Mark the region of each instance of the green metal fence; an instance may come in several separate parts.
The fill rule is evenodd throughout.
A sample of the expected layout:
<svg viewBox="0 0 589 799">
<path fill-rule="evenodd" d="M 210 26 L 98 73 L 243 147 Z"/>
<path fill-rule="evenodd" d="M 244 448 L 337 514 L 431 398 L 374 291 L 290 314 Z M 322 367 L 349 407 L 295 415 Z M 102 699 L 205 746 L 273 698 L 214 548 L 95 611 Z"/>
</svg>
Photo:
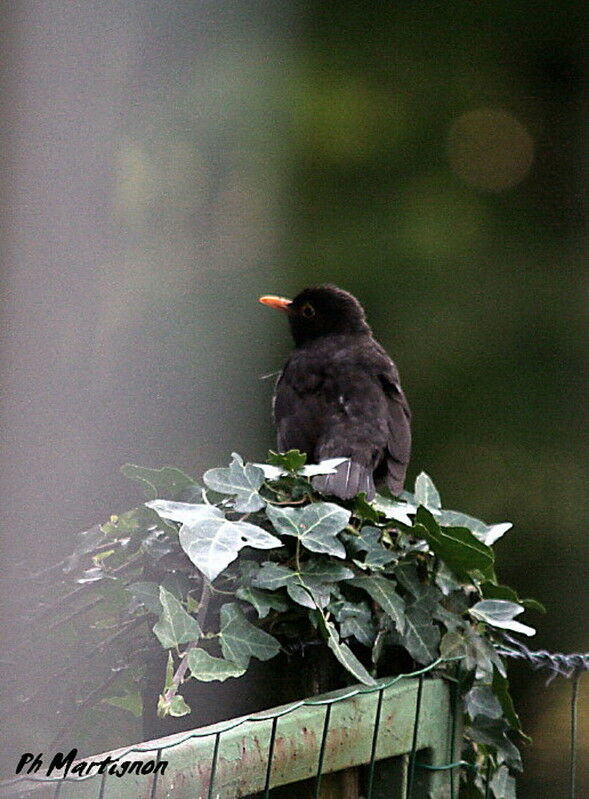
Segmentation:
<svg viewBox="0 0 589 799">
<path fill-rule="evenodd" d="M 289 796 L 321 798 L 352 796 L 350 783 L 359 786 L 354 795 L 374 799 L 386 796 L 401 799 L 421 799 L 425 797 L 456 799 L 458 786 L 460 722 L 461 713 L 452 681 L 429 674 L 440 664 L 440 660 L 419 671 L 378 681 L 375 687 L 356 686 L 258 713 L 89 758 L 87 762 L 101 763 L 109 756 L 120 766 L 126 762 L 135 765 L 121 777 L 109 773 L 110 766 L 86 776 L 45 777 L 26 775 L 1 785 L 1 797 L 31 797 L 37 799 L 157 799 L 170 796 L 176 799 L 234 799 L 248 796 L 271 797 L 278 786 L 290 785 Z M 348 770 L 359 767 L 352 779 Z M 168 761 L 163 774 L 159 769 L 164 761 Z"/>
<path fill-rule="evenodd" d="M 304 799 L 457 799 L 460 768 L 472 766 L 460 760 L 463 711 L 455 681 L 447 673 L 449 663 L 441 658 L 423 669 L 378 681 L 376 687 L 355 686 L 187 732 L 89 757 L 85 763 L 109 764 L 83 776 L 60 773 L 54 776 L 23 775 L 0 784 L 0 796 L 9 799 L 171 799 L 238 799 L 243 796 L 270 799 L 278 795 Z M 570 772 L 570 799 L 575 799 L 577 712 L 580 676 L 589 669 L 589 653 L 566 655 L 541 651 L 535 653 L 509 638 L 510 646 L 501 651 L 504 655 L 526 660 L 533 668 L 548 670 L 550 680 L 559 675 L 572 679 Z M 113 772 L 126 765 L 128 770 L 120 776 Z M 484 799 L 492 796 L 488 779 Z M 444 675 L 439 677 L 441 664 L 446 666 Z"/>
</svg>

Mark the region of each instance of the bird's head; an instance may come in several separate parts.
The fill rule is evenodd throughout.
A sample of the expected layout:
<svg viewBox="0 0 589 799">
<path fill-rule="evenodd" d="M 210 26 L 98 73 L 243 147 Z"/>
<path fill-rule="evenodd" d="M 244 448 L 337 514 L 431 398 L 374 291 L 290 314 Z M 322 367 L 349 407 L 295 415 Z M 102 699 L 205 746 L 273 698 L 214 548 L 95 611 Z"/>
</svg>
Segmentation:
<svg viewBox="0 0 589 799">
<path fill-rule="evenodd" d="M 286 313 L 295 343 L 298 346 L 328 335 L 359 334 L 370 332 L 362 306 L 351 294 L 333 285 L 328 284 L 304 289 L 292 300 L 272 295 L 265 295 L 258 300 L 264 304 Z"/>
</svg>

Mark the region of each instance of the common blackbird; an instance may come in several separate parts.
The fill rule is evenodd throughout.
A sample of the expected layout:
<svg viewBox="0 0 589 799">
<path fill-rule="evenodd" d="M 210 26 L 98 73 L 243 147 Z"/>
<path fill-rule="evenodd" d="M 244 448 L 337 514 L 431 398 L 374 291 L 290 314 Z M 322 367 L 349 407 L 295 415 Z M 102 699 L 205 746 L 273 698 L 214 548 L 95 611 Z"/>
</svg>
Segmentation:
<svg viewBox="0 0 589 799">
<path fill-rule="evenodd" d="M 398 370 L 379 343 L 374 339 L 361 305 L 351 294 L 333 285 L 328 284 L 304 289 L 292 300 L 270 295 L 261 296 L 260 302 L 287 314 L 295 346 L 277 381 L 273 405 L 278 450 L 300 449 L 312 463 L 339 456 L 349 458 L 333 474 L 314 478 L 314 486 L 322 493 L 348 499 L 364 491 L 370 500 L 375 495 L 375 479 L 385 478 L 392 495 L 398 495 L 402 489 L 411 449 L 410 410 L 401 386 Z"/>
</svg>

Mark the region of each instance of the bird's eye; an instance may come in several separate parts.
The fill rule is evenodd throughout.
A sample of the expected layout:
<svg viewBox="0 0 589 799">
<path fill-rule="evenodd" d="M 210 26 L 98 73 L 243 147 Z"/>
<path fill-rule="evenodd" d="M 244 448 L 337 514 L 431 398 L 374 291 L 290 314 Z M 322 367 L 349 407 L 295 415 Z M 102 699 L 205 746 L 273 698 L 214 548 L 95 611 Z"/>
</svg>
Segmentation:
<svg viewBox="0 0 589 799">
<path fill-rule="evenodd" d="M 302 306 L 301 311 L 302 315 L 307 318 L 312 318 L 315 314 L 315 310 L 313 306 L 309 303 L 307 303 Z"/>
</svg>

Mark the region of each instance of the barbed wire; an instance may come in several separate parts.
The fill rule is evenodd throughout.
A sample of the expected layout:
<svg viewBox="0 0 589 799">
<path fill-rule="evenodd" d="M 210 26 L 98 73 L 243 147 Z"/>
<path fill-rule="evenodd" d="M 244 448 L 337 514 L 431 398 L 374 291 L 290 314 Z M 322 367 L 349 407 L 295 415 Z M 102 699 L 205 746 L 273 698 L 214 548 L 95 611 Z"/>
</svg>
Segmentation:
<svg viewBox="0 0 589 799">
<path fill-rule="evenodd" d="M 547 669 L 550 673 L 546 681 L 546 685 L 550 684 L 558 675 L 569 679 L 578 676 L 585 671 L 589 671 L 589 653 L 571 653 L 567 654 L 542 650 L 532 651 L 524 644 L 507 633 L 503 633 L 503 639 L 508 645 L 498 647 L 498 654 L 514 659 L 525 660 L 535 670 Z"/>
</svg>

